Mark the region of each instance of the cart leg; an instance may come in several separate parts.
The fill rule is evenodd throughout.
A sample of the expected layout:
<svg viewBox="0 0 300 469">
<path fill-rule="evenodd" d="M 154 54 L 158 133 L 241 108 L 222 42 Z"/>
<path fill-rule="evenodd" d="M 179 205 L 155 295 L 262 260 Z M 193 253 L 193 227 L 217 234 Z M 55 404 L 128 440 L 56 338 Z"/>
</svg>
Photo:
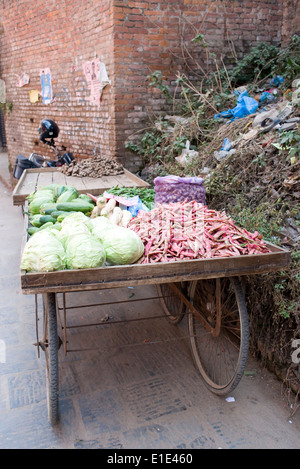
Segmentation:
<svg viewBox="0 0 300 469">
<path fill-rule="evenodd" d="M 190 312 L 188 320 L 192 354 L 196 365 L 207 387 L 216 394 L 221 395 L 228 394 L 237 386 L 243 375 L 248 353 L 249 335 L 248 317 L 245 300 L 241 284 L 238 278 L 227 278 L 192 281 L 189 293 L 190 301 L 199 314 L 194 314 Z"/>
<path fill-rule="evenodd" d="M 46 360 L 46 374 L 47 396 L 48 418 L 50 423 L 54 425 L 59 421 L 58 399 L 58 345 L 57 324 L 56 297 L 55 293 L 46 293 L 44 300 L 44 329 L 43 348 L 45 352 Z"/>
</svg>

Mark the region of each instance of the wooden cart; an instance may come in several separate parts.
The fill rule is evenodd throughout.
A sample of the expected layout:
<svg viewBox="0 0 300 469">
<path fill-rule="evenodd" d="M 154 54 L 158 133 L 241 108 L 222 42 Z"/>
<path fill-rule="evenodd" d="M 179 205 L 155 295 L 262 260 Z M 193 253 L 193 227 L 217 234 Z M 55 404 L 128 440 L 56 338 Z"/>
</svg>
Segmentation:
<svg viewBox="0 0 300 469">
<path fill-rule="evenodd" d="M 43 296 L 43 334 L 40 339 L 37 326 L 37 347 L 45 352 L 47 384 L 48 412 L 50 424 L 55 424 L 59 418 L 59 404 L 58 351 L 61 347 L 66 355 L 68 352 L 68 332 L 66 293 L 92 291 L 128 287 L 132 285 L 157 285 L 158 295 L 167 318 L 172 324 L 178 324 L 186 313 L 187 314 L 190 345 L 195 364 L 209 389 L 216 394 L 223 395 L 232 391 L 238 384 L 243 374 L 248 353 L 249 331 L 247 311 L 241 279 L 244 276 L 282 270 L 287 267 L 290 261 L 290 253 L 282 248 L 266 243 L 271 252 L 264 254 L 182 261 L 152 264 L 139 264 L 88 269 L 33 273 L 21 272 L 21 286 L 23 294 L 34 294 L 36 299 L 36 316 L 38 325 L 38 294 Z M 26 170 L 14 192 L 14 204 L 23 206 L 26 197 L 29 193 L 52 182 L 74 185 L 79 191 L 97 194 L 117 184 L 132 187 L 148 186 L 148 184 L 127 171 L 121 176 L 97 179 L 96 181 L 74 178 L 61 179 L 62 174 L 50 168 L 44 171 L 38 170 Z M 26 240 L 28 221 L 25 216 L 25 225 L 24 244 Z M 59 307 L 59 296 L 63 306 Z"/>
<path fill-rule="evenodd" d="M 68 351 L 66 293 L 71 292 L 100 290 L 137 285 L 157 285 L 159 297 L 169 322 L 176 324 L 187 313 L 190 344 L 195 364 L 209 389 L 216 394 L 224 395 L 232 391 L 238 384 L 243 375 L 248 352 L 249 332 L 247 310 L 241 280 L 242 276 L 263 273 L 283 269 L 289 264 L 290 253 L 272 245 L 268 245 L 272 252 L 257 255 L 170 262 L 168 263 L 127 265 L 78 270 L 60 271 L 45 273 L 21 273 L 21 286 L 24 294 L 43 295 L 43 338 L 37 337 L 37 345 L 42 348 L 46 355 L 46 365 L 48 408 L 49 421 L 54 424 L 59 420 L 58 348 L 62 345 L 65 355 Z M 63 307 L 58 308 L 58 298 L 61 294 Z"/>
</svg>

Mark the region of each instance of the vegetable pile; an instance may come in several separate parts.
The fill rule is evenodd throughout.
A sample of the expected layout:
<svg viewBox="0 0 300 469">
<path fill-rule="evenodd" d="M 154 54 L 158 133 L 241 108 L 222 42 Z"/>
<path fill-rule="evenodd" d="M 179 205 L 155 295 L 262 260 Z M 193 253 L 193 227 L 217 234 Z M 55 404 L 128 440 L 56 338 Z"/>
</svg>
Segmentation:
<svg viewBox="0 0 300 469">
<path fill-rule="evenodd" d="M 60 167 L 61 172 L 62 172 L 68 176 L 88 177 L 92 177 L 96 178 L 104 176 L 123 174 L 124 170 L 123 166 L 117 161 L 114 159 L 102 156 L 94 156 L 96 157 L 79 160 L 74 159 L 69 165 L 64 165 Z"/>
<path fill-rule="evenodd" d="M 27 198 L 29 204 L 28 208 L 30 225 L 32 225 L 28 230 L 29 235 L 33 235 L 35 233 L 48 227 L 59 229 L 61 228 L 60 224 L 64 218 L 74 212 L 80 212 L 90 214 L 94 207 L 94 204 L 90 198 L 85 194 L 79 194 L 78 190 L 73 186 L 68 186 L 56 184 L 51 184 L 30 194 Z"/>
<path fill-rule="evenodd" d="M 96 197 L 86 194 L 79 194 L 75 187 L 52 184 L 32 193 L 27 198 L 29 202 L 28 213 L 31 226 L 28 229 L 29 239 L 26 243 L 22 257 L 21 268 L 28 272 L 49 271 L 69 269 L 80 269 L 100 267 L 107 265 L 119 265 L 135 263 L 143 254 L 144 246 L 140 238 L 133 231 L 125 228 L 132 217 L 131 213 L 118 207 L 115 199 L 109 200 L 102 196 Z"/>
<path fill-rule="evenodd" d="M 40 271 L 47 272 L 68 269 L 83 269 L 101 267 L 105 265 L 119 265 L 135 263 L 142 255 L 144 251 L 144 246 L 139 236 L 129 229 L 116 225 L 106 217 L 102 216 L 93 219 L 87 216 L 82 212 L 73 212 L 64 218 L 59 229 L 53 225 L 48 226 L 31 236 L 26 244 L 22 255 L 21 268 L 28 272 L 36 272 Z"/>
<path fill-rule="evenodd" d="M 103 196 L 95 197 L 90 195 L 91 198 L 96 204 L 91 214 L 91 218 L 95 218 L 99 216 L 104 216 L 108 218 L 113 224 L 119 225 L 126 228 L 129 222 L 132 217 L 132 215 L 129 211 L 121 209 L 117 204 L 116 200 L 113 198 L 108 200 Z"/>
<path fill-rule="evenodd" d="M 161 204 L 149 212 L 139 212 L 138 216 L 130 221 L 128 227 L 138 234 L 145 246 L 145 251 L 139 262 L 146 263 L 165 262 L 206 258 L 235 256 L 266 253 L 269 251 L 258 232 L 251 233 L 244 229 L 237 227 L 232 220 L 223 212 L 214 211 L 199 203 L 192 201 L 167 204 Z"/>
<path fill-rule="evenodd" d="M 270 252 L 258 232 L 251 233 L 235 225 L 232 219 L 227 216 L 225 212 L 217 212 L 194 200 L 159 204 L 150 210 L 141 200 L 153 204 L 154 194 L 147 189 L 127 189 L 113 188 L 112 192 L 105 192 L 98 196 L 87 194 L 79 194 L 75 187 L 51 184 L 27 196 L 29 203 L 29 220 L 31 225 L 28 229 L 29 239 L 26 244 L 22 257 L 21 268 L 28 272 L 94 268 L 106 265 L 121 265 L 137 263 L 151 263 L 257 254 Z"/>
</svg>

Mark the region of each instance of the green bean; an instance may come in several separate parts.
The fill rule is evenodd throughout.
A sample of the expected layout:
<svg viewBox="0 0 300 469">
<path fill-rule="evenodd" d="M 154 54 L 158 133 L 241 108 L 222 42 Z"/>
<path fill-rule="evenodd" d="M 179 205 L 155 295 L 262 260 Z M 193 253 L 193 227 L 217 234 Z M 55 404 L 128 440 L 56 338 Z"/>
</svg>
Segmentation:
<svg viewBox="0 0 300 469">
<path fill-rule="evenodd" d="M 123 187 L 115 186 L 108 190 L 108 192 L 118 196 L 121 196 L 126 198 L 130 198 L 138 195 L 141 200 L 149 209 L 153 208 L 154 204 L 155 194 L 155 190 L 152 188 L 145 188 Z"/>
</svg>

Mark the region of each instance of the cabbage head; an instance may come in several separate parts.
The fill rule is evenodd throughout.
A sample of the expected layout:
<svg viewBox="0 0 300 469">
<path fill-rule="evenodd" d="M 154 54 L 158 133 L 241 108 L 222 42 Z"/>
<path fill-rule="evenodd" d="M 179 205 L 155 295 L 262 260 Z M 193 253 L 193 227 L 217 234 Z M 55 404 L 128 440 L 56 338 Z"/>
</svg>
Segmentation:
<svg viewBox="0 0 300 469">
<path fill-rule="evenodd" d="M 105 251 L 99 238 L 90 232 L 78 232 L 70 235 L 65 241 L 66 259 L 66 264 L 68 269 L 84 269 L 100 267 L 104 265 L 106 258 Z"/>
<path fill-rule="evenodd" d="M 110 265 L 123 265 L 135 263 L 144 253 L 144 245 L 140 237 L 136 233 L 129 229 L 115 225 L 113 227 L 102 231 L 100 238 L 106 253 L 106 262 Z"/>
<path fill-rule="evenodd" d="M 22 269 L 28 272 L 47 272 L 66 269 L 66 258 L 65 251 L 61 243 L 56 234 L 46 228 L 36 233 L 30 237 L 26 244 L 22 255 L 21 264 L 21 269 Z"/>
<path fill-rule="evenodd" d="M 91 219 L 81 212 L 74 212 L 69 215 L 62 220 L 61 225 L 61 229 L 59 233 L 59 237 L 64 247 L 66 247 L 66 243 L 68 239 L 74 235 L 83 233 L 87 234 L 91 234 Z"/>
<path fill-rule="evenodd" d="M 98 216 L 92 219 L 91 220 L 91 229 L 92 233 L 96 235 L 101 239 L 101 237 L 107 230 L 115 227 L 116 225 L 111 223 L 110 220 L 105 216 Z"/>
</svg>

